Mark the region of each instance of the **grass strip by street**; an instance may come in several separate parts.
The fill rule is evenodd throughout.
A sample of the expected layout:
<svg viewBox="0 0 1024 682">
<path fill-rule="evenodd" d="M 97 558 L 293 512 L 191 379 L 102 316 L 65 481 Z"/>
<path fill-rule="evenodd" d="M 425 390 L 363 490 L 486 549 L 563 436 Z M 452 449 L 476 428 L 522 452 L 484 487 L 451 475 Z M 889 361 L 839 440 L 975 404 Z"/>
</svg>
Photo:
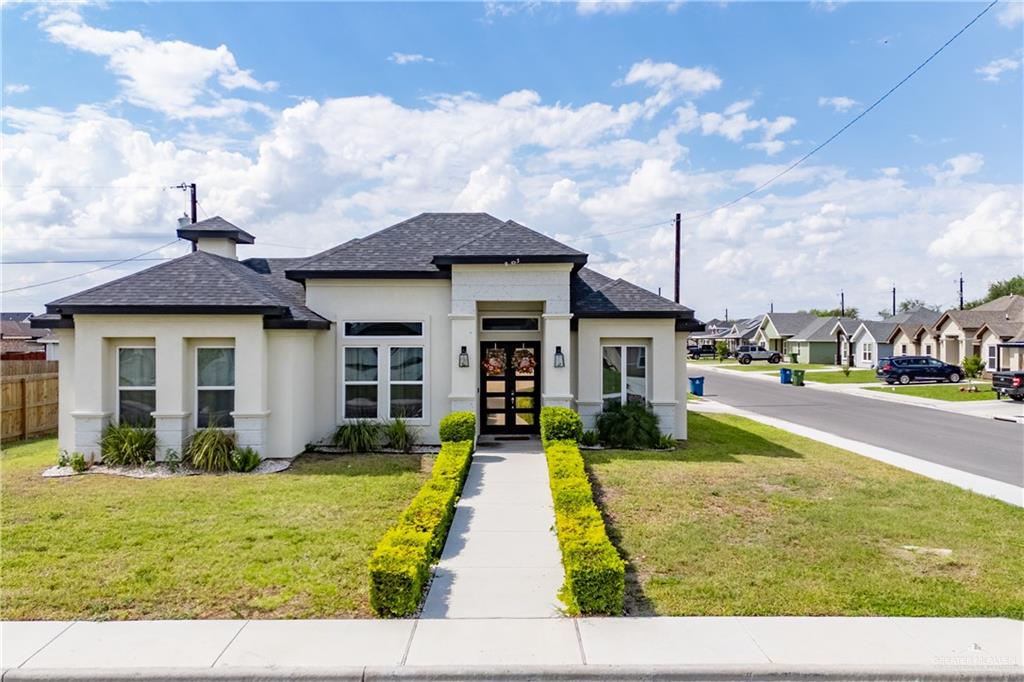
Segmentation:
<svg viewBox="0 0 1024 682">
<path fill-rule="evenodd" d="M 160 479 L 134 479 L 106 475 L 42 478 L 40 473 L 57 461 L 56 438 L 4 445 L 1 463 L 3 551 L 0 557 L 3 591 L 0 618 L 7 620 L 93 620 L 354 618 L 372 616 L 365 567 L 377 540 L 413 498 L 427 476 L 422 465 L 433 458 L 414 455 L 299 456 L 287 471 L 262 475 L 202 475 Z"/>
<path fill-rule="evenodd" d="M 994 400 L 998 399 L 998 395 L 992 388 L 991 383 L 981 383 L 977 384 L 935 384 L 919 385 L 866 387 L 865 390 L 906 395 L 954 402 L 965 401 L 971 401 Z M 977 392 L 961 390 L 969 386 L 977 386 Z"/>
<path fill-rule="evenodd" d="M 805 381 L 832 384 L 863 383 L 867 383 L 878 380 L 874 369 L 857 369 L 850 371 L 848 375 L 840 371 L 830 372 L 819 372 L 809 373 L 805 375 Z"/>
<path fill-rule="evenodd" d="M 583 454 L 612 539 L 628 562 L 626 612 L 630 615 L 728 615 L 1024 617 L 1024 510 L 805 438 L 735 416 L 689 414 L 688 442 L 676 451 L 588 450 Z"/>
<path fill-rule="evenodd" d="M 545 407 L 541 413 L 541 433 L 548 465 L 550 484 L 554 506 L 556 531 L 565 573 L 565 582 L 559 595 L 570 615 L 619 615 L 623 612 L 625 564 L 608 536 L 604 521 L 594 501 L 590 482 L 585 471 L 583 458 L 574 437 L 583 432 L 579 414 L 567 408 Z"/>
<path fill-rule="evenodd" d="M 752 362 L 751 364 L 745 365 L 737 364 L 721 365 L 725 369 L 742 372 L 773 372 L 777 373 L 780 368 L 812 370 L 818 370 L 835 369 L 834 365 L 827 365 L 803 363 L 781 363 L 775 364 L 764 362 Z"/>
<path fill-rule="evenodd" d="M 432 471 L 431 478 L 426 482 L 395 525 L 385 533 L 369 561 L 370 604 L 377 615 L 387 617 L 403 617 L 415 614 L 430 576 L 430 567 L 440 556 L 472 458 L 473 442 L 468 440 L 457 442 L 443 442 Z M 460 416 L 467 413 L 452 413 Z"/>
</svg>

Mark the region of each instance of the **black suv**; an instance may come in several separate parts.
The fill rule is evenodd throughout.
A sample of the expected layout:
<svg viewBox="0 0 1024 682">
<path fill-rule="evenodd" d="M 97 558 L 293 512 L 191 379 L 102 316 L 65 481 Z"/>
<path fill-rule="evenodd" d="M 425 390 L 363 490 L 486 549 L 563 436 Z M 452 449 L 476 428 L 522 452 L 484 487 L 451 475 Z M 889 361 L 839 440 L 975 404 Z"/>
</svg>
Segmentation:
<svg viewBox="0 0 1024 682">
<path fill-rule="evenodd" d="M 890 384 L 898 383 L 906 385 L 916 380 L 935 381 L 947 381 L 953 383 L 960 382 L 964 374 L 962 369 L 958 366 L 946 363 L 927 356 L 899 356 L 901 357 L 882 358 L 879 362 L 876 371 L 876 376 Z"/>
</svg>

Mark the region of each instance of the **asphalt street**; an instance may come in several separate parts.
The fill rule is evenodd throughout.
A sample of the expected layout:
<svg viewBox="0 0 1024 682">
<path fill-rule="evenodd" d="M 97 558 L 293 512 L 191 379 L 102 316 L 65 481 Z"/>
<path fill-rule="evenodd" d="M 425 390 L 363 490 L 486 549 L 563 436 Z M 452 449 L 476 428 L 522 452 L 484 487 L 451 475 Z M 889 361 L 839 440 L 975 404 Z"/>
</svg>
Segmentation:
<svg viewBox="0 0 1024 682">
<path fill-rule="evenodd" d="M 769 382 L 759 378 L 705 371 L 705 397 L 748 411 L 784 420 L 975 474 L 1019 486 L 1024 486 L 1024 425 L 951 413 L 928 408 Z M 692 374 L 700 374 L 694 367 Z"/>
</svg>

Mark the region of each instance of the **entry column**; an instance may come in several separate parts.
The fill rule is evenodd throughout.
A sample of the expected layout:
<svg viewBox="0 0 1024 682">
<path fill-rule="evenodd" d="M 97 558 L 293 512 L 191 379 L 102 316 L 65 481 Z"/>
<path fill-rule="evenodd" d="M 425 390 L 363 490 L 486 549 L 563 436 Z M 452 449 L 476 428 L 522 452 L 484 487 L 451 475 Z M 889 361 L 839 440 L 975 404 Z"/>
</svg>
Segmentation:
<svg viewBox="0 0 1024 682">
<path fill-rule="evenodd" d="M 570 379 L 571 351 L 570 321 L 573 314 L 566 312 L 549 312 L 543 314 L 543 328 L 541 357 L 537 360 L 542 369 L 541 374 L 542 405 L 571 407 L 572 396 Z"/>
</svg>

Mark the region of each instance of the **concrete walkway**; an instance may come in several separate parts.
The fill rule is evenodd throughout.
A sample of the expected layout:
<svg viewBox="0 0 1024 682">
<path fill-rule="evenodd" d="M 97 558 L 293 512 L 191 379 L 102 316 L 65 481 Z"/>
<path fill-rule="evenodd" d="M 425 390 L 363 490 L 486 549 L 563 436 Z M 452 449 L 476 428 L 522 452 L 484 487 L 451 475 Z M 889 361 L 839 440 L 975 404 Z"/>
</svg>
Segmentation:
<svg viewBox="0 0 1024 682">
<path fill-rule="evenodd" d="M 564 679 L 792 679 L 817 673 L 812 679 L 1023 679 L 1024 623 L 1008 619 L 683 617 L 679 618 L 598 618 L 264 621 L 7 622 L 0 624 L 4 680 L 33 679 L 240 679 L 253 680 L 302 679 L 536 679 L 548 676 Z"/>
<path fill-rule="evenodd" d="M 554 526 L 554 518 L 545 457 L 538 439 L 503 441 L 483 438 L 474 456 L 446 543 L 420 618 L 558 618 L 562 606 L 556 596 L 564 577 Z"/>
</svg>

